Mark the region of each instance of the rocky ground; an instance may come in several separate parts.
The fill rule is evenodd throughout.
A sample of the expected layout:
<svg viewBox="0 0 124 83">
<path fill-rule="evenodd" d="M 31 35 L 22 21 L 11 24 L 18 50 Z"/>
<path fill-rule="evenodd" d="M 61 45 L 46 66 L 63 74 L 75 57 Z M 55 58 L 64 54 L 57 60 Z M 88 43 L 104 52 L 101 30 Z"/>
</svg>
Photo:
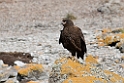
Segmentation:
<svg viewBox="0 0 124 83">
<path fill-rule="evenodd" d="M 40 83 L 48 83 L 48 81 L 49 75 L 51 71 L 55 61 L 61 57 L 66 56 L 70 56 L 70 53 L 61 46 L 63 45 L 59 45 L 58 41 L 60 33 L 62 26 L 60 25 L 62 18 L 66 16 L 67 14 L 71 14 L 77 18 L 78 19 L 74 20 L 75 25 L 79 26 L 84 34 L 87 46 L 87 51 L 88 49 L 87 55 L 91 55 L 95 57 L 98 57 L 98 62 L 103 66 L 102 69 L 105 69 L 116 73 L 123 77 L 124 77 L 124 60 L 123 58 L 124 54 L 114 47 L 108 46 L 99 46 L 97 40 L 97 35 L 102 34 L 102 30 L 105 28 L 110 29 L 123 28 L 124 26 L 124 5 L 123 7 L 124 1 L 122 0 L 25 0 L 0 0 L 0 52 L 24 52 L 29 53 L 34 57 L 32 61 L 33 63 L 38 64 L 42 64 L 42 66 L 36 65 L 37 68 L 33 68 L 37 70 L 38 70 L 42 68 L 43 65 L 44 70 L 41 78 L 37 77 L 34 78 L 29 76 L 29 78 L 24 78 L 23 82 L 20 77 L 17 72 L 19 72 L 19 74 L 23 75 L 20 68 L 14 67 L 15 71 L 13 71 L 13 67 L 4 65 L 3 64 L 1 60 L 1 66 L 0 71 L 1 75 L 0 80 L 6 83 L 11 83 L 9 82 L 11 79 L 16 82 L 13 83 L 17 83 L 20 81 L 20 83 L 26 83 L 25 79 L 27 80 L 30 78 L 32 78 L 30 80 L 36 81 L 36 83 L 40 81 Z M 26 65 L 26 64 L 18 62 L 17 65 L 19 66 Z M 9 73 L 10 69 L 11 70 L 15 73 Z M 7 76 L 14 76 L 14 78 L 10 78 Z M 4 71 L 8 71 L 7 74 L 3 73 Z M 19 79 L 17 81 L 18 75 Z M 122 82 L 117 82 L 120 83 L 124 83 Z M 40 72 L 43 70 L 39 71 Z"/>
</svg>

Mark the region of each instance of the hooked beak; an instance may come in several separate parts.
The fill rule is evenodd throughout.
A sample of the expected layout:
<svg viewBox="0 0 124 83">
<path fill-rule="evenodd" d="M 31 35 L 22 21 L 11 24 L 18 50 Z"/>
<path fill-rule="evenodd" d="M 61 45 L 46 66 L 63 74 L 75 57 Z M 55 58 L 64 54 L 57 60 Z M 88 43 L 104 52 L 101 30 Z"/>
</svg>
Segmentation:
<svg viewBox="0 0 124 83">
<path fill-rule="evenodd" d="M 63 25 L 64 25 L 67 23 L 65 22 L 60 23 Z"/>
</svg>

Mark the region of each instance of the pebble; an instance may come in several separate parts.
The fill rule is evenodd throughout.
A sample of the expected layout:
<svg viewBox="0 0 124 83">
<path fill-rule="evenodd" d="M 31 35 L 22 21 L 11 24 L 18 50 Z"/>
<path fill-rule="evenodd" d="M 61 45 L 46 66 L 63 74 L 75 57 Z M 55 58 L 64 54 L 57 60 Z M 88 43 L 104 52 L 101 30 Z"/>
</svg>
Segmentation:
<svg viewBox="0 0 124 83">
<path fill-rule="evenodd" d="M 124 44 L 122 44 L 119 49 L 121 52 L 122 53 L 124 53 Z"/>
<path fill-rule="evenodd" d="M 4 63 L 3 64 L 3 60 L 0 60 L 0 69 L 2 67 Z"/>
</svg>

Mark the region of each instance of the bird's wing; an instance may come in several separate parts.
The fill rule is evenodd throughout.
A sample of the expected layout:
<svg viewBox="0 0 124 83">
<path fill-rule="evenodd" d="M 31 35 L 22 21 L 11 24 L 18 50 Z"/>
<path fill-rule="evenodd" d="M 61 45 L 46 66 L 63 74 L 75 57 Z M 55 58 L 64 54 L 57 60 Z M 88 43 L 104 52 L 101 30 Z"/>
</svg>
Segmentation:
<svg viewBox="0 0 124 83">
<path fill-rule="evenodd" d="M 85 42 L 84 37 L 81 37 L 81 48 L 86 54 L 87 50 Z"/>
<path fill-rule="evenodd" d="M 80 28 L 78 28 L 78 32 L 81 39 L 81 48 L 86 54 L 87 50 L 85 42 L 84 36 Z"/>
<path fill-rule="evenodd" d="M 59 44 L 62 43 L 62 30 L 60 31 L 61 33 L 60 32 Z"/>
<path fill-rule="evenodd" d="M 71 27 L 74 29 L 71 29 L 70 33 L 75 33 L 72 35 L 74 36 L 70 36 L 73 34 L 70 34 L 69 38 L 68 38 L 70 41 L 71 45 L 72 45 L 79 51 L 81 51 L 81 48 L 76 45 L 76 41 L 78 41 L 72 38 L 75 38 L 76 34 L 79 36 L 80 36 L 79 32 L 80 34 L 80 28 L 79 28 L 76 26 Z"/>
<path fill-rule="evenodd" d="M 80 32 L 81 42 L 81 48 L 86 54 L 87 50 L 85 42 L 84 36 L 80 28 Z"/>
<path fill-rule="evenodd" d="M 81 51 L 81 49 L 76 45 L 74 40 L 70 37 L 69 40 L 70 38 L 70 42 L 77 50 Z"/>
</svg>

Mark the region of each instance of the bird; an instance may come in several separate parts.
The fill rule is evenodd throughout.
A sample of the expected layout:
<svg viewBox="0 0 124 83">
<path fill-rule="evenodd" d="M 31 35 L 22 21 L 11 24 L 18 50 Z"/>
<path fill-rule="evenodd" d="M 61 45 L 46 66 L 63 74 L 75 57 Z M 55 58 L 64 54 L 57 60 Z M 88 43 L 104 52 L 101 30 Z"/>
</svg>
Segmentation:
<svg viewBox="0 0 124 83">
<path fill-rule="evenodd" d="M 29 63 L 33 58 L 30 53 L 18 52 L 0 52 L 0 59 L 3 60 L 4 63 L 12 66 L 16 64 L 13 63 L 16 61 L 21 61 L 25 63 Z"/>
<path fill-rule="evenodd" d="M 87 53 L 87 50 L 85 42 L 84 36 L 80 28 L 74 25 L 73 21 L 69 19 L 65 18 L 63 20 L 62 18 L 62 23 L 61 23 L 63 26 L 63 30 L 61 30 L 59 40 L 59 44 L 61 44 L 62 42 L 63 47 L 69 51 L 73 57 L 76 56 L 77 56 L 78 60 L 80 58 L 84 59 L 84 54 Z"/>
</svg>

